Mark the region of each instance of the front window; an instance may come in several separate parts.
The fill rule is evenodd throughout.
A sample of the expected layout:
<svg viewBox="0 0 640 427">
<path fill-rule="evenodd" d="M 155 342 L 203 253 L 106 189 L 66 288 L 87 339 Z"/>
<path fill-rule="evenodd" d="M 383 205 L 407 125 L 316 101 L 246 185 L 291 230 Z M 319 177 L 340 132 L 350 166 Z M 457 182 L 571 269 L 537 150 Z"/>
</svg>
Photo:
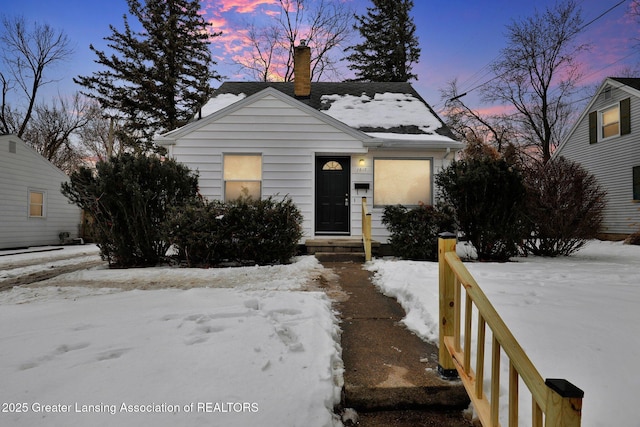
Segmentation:
<svg viewBox="0 0 640 427">
<path fill-rule="evenodd" d="M 225 201 L 229 201 L 237 199 L 241 197 L 250 197 L 254 199 L 261 199 L 262 159 L 261 155 L 246 155 L 226 154 L 224 158 L 223 172 L 224 176 L 224 195 Z"/>
<path fill-rule="evenodd" d="M 374 206 L 380 206 L 401 204 L 406 206 L 417 205 L 421 203 L 430 205 L 432 198 L 432 161 L 428 159 L 396 159 L 374 159 Z"/>
<path fill-rule="evenodd" d="M 620 112 L 619 107 L 620 106 L 616 105 L 601 112 L 601 139 L 610 138 L 608 137 L 618 136 L 620 132 Z"/>
<path fill-rule="evenodd" d="M 44 217 L 44 193 L 37 191 L 29 191 L 29 217 Z"/>
</svg>

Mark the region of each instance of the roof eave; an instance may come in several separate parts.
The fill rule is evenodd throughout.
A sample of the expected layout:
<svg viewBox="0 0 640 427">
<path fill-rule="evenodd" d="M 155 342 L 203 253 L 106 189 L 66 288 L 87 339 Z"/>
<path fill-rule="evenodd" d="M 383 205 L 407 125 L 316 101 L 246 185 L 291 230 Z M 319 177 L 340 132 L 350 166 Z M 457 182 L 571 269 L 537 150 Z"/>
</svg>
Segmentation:
<svg viewBox="0 0 640 427">
<path fill-rule="evenodd" d="M 411 140 L 388 138 L 382 138 L 378 137 L 364 143 L 364 146 L 368 148 L 395 149 L 427 149 L 444 150 L 448 149 L 453 150 L 461 150 L 465 147 L 462 142 L 451 140 Z"/>
</svg>

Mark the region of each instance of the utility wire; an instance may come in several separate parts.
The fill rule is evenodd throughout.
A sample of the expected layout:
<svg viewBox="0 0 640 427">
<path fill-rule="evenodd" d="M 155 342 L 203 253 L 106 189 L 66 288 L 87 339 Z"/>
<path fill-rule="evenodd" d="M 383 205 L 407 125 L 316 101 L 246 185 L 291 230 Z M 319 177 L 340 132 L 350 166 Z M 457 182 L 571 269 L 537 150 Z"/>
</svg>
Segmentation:
<svg viewBox="0 0 640 427">
<path fill-rule="evenodd" d="M 621 0 L 616 4 L 612 6 L 579 28 L 571 37 L 575 36 L 581 32 L 586 28 L 592 24 L 605 16 L 626 2 L 628 0 Z M 499 78 L 503 77 L 506 73 L 499 75 L 495 76 L 488 80 L 469 89 L 464 90 L 462 88 L 461 91 L 465 95 L 482 87 L 486 85 Z M 490 63 L 481 68 L 479 72 L 488 67 L 492 63 Z M 499 54 L 496 58 L 499 58 L 503 54 Z M 471 79 L 466 79 L 465 83 L 470 80 Z M 584 77 L 578 81 L 578 82 L 584 79 Z M 464 95 L 459 95 L 460 98 Z M 613 65 L 612 63 L 607 66 Z M 477 71 L 474 75 L 478 74 Z M 622 61 L 620 60 L 615 62 Z M 626 59 L 627 57 L 622 59 Z"/>
</svg>

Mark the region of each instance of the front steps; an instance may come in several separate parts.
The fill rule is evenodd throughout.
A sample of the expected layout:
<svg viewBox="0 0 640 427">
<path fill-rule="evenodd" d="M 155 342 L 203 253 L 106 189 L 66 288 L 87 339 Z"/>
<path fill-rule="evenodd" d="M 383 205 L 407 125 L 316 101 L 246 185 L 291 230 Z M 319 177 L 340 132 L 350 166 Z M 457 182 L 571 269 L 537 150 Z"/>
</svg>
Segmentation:
<svg viewBox="0 0 640 427">
<path fill-rule="evenodd" d="M 322 262 L 344 262 L 348 261 L 357 262 L 364 262 L 365 258 L 363 242 L 361 238 L 341 238 L 327 237 L 325 238 L 319 238 L 307 239 L 305 243 L 307 254 L 314 255 Z M 378 253 L 380 246 L 380 242 L 372 241 L 372 250 L 373 254 Z"/>
</svg>

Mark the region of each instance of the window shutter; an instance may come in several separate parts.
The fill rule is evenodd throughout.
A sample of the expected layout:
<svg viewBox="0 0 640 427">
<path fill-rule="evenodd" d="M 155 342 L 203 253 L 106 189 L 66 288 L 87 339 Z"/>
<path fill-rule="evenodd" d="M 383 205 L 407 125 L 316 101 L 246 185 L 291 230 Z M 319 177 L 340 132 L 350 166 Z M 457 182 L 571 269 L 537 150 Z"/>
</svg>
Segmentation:
<svg viewBox="0 0 640 427">
<path fill-rule="evenodd" d="M 630 107 L 630 98 L 627 98 L 620 101 L 620 135 L 625 135 L 631 132 Z"/>
<path fill-rule="evenodd" d="M 598 138 L 597 139 L 598 133 L 598 128 L 597 121 L 598 115 L 597 111 L 592 111 L 594 112 L 589 113 L 589 140 L 590 144 L 596 143 Z"/>
<path fill-rule="evenodd" d="M 633 167 L 633 199 L 636 200 L 640 200 L 640 166 L 637 166 Z"/>
</svg>

